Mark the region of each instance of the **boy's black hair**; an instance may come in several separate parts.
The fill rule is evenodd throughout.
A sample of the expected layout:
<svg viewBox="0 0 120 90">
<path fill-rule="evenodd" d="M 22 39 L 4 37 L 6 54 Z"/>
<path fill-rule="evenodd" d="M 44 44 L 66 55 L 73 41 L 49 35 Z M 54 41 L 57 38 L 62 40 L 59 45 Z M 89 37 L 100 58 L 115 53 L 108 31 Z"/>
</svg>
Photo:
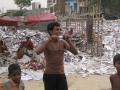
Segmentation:
<svg viewBox="0 0 120 90">
<path fill-rule="evenodd" d="M 55 26 L 60 26 L 60 23 L 56 22 L 52 22 L 47 25 L 47 30 L 49 34 L 49 36 L 50 34 L 51 36 L 50 31 L 52 31 Z"/>
<path fill-rule="evenodd" d="M 26 39 L 30 39 L 30 36 L 26 36 Z"/>
<path fill-rule="evenodd" d="M 115 63 L 120 63 L 120 54 L 116 54 L 113 59 L 113 63 L 115 66 Z"/>
<path fill-rule="evenodd" d="M 11 64 L 10 66 L 9 64 L 8 71 L 8 76 L 10 76 L 10 75 L 15 73 L 17 71 L 21 72 L 21 69 L 19 65 L 17 64 Z"/>
<path fill-rule="evenodd" d="M 0 40 L 0 43 L 3 45 L 4 44 L 2 40 Z"/>
</svg>

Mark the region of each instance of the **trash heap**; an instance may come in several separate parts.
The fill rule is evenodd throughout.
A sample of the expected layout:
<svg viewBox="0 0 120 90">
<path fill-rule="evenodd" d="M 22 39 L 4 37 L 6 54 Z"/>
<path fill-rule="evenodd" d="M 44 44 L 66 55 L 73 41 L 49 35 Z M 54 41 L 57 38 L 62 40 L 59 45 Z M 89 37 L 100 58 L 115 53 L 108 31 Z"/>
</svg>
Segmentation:
<svg viewBox="0 0 120 90">
<path fill-rule="evenodd" d="M 108 21 L 104 20 L 103 25 L 103 40 L 104 48 L 103 56 L 101 57 L 97 57 L 91 56 L 83 52 L 79 51 L 79 53 L 78 55 L 74 55 L 72 54 L 68 51 L 66 51 L 64 55 L 66 57 L 64 58 L 65 64 L 65 71 L 66 75 L 72 74 L 76 73 L 81 75 L 84 77 L 88 76 L 89 75 L 97 75 L 112 74 L 116 72 L 114 67 L 113 66 L 113 56 L 117 53 L 119 53 L 120 45 L 120 41 L 119 37 L 120 31 L 120 23 L 116 21 Z M 37 47 L 39 43 L 43 40 L 47 39 L 48 35 L 45 33 L 37 31 L 29 30 L 17 30 L 19 31 L 15 34 L 9 31 L 4 31 L 0 30 L 1 35 L 2 33 L 2 38 L 6 43 L 11 54 L 11 57 L 15 56 L 13 55 L 16 51 L 17 50 L 19 45 L 22 40 L 24 40 L 26 35 L 31 35 L 33 41 L 36 47 Z M 38 80 L 40 80 L 42 77 L 43 71 L 41 70 L 36 70 L 29 68 L 27 68 L 28 64 L 26 64 L 30 61 L 29 57 L 25 57 L 27 56 L 23 57 L 20 63 L 23 68 L 22 70 L 23 72 L 23 80 L 33 79 Z M 37 57 L 43 60 L 43 55 L 41 55 Z M 1 66 L 0 68 L 2 68 Z M 5 71 L 4 69 L 3 71 Z M 0 73 L 2 73 L 1 71 Z"/>
</svg>

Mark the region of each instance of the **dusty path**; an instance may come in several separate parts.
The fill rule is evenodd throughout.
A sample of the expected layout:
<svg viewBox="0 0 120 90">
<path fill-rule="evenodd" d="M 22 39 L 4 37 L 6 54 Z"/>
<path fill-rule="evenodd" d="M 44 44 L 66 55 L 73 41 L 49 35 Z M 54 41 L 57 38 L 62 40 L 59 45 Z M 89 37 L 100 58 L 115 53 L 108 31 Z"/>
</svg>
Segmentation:
<svg viewBox="0 0 120 90">
<path fill-rule="evenodd" d="M 84 78 L 78 75 L 74 74 L 72 75 L 67 76 L 69 90 L 110 90 L 110 86 L 111 88 L 109 80 L 109 75 L 102 75 L 104 76 L 96 75 L 92 75 Z M 44 90 L 44 88 L 42 80 L 38 81 L 32 80 L 28 81 L 24 81 L 26 89 L 24 90 Z M 1 81 L 3 80 L 7 78 L 2 78 L 0 79 Z"/>
</svg>

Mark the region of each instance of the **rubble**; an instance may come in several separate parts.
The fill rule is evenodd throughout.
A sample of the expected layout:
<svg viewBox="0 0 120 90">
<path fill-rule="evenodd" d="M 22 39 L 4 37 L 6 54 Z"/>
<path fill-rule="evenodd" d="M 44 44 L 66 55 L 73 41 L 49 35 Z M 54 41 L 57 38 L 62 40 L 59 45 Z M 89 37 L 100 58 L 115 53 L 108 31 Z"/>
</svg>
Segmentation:
<svg viewBox="0 0 120 90">
<path fill-rule="evenodd" d="M 65 65 L 65 71 L 66 75 L 73 74 L 73 73 L 77 73 L 83 76 L 84 77 L 89 76 L 87 75 L 92 75 L 96 74 L 97 75 L 112 74 L 116 72 L 114 67 L 113 66 L 113 61 L 112 59 L 115 54 L 120 52 L 119 33 L 120 35 L 120 23 L 113 21 L 108 21 L 104 20 L 104 24 L 103 27 L 104 31 L 103 38 L 104 50 L 103 54 L 104 53 L 102 57 L 94 57 L 87 54 L 79 51 L 79 54 L 75 56 L 71 54 L 71 53 L 67 51 L 65 54 L 65 59 L 64 57 Z M 13 58 L 15 56 L 15 52 L 16 52 L 21 41 L 24 40 L 24 39 L 26 35 L 30 35 L 31 36 L 34 43 L 37 49 L 38 44 L 43 40 L 47 39 L 47 36 L 49 36 L 45 33 L 37 31 L 33 31 L 17 30 L 19 31 L 15 34 L 9 31 L 5 31 L 0 30 L 0 35 L 1 33 L 2 38 L 5 42 L 8 47 L 9 50 L 11 54 L 11 57 L 9 58 Z M 30 58 L 26 56 L 25 55 L 22 59 L 18 60 L 22 67 L 22 73 L 23 71 L 22 79 L 25 80 L 35 79 L 36 80 L 41 80 L 42 78 L 43 71 L 39 69 L 35 70 L 30 68 L 26 68 L 29 66 L 26 67 L 27 63 L 30 62 Z M 0 74 L 4 72 L 6 71 L 1 69 L 4 67 L 0 67 Z M 41 55 L 37 57 L 43 60 L 43 57 Z M 116 23 L 113 23 L 114 22 Z"/>
</svg>

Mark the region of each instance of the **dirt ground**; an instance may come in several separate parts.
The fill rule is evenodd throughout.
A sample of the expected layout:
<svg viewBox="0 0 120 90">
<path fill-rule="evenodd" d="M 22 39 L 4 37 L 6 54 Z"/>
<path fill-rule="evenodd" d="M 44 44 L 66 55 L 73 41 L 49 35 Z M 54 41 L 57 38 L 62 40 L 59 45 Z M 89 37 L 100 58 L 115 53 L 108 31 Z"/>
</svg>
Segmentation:
<svg viewBox="0 0 120 90">
<path fill-rule="evenodd" d="M 84 78 L 79 75 L 75 74 L 67 76 L 69 90 L 111 90 L 110 87 L 111 87 L 110 84 L 109 79 L 109 75 L 101 75 L 103 76 L 97 75 L 93 75 L 85 77 Z M 44 90 L 44 88 L 42 80 L 38 81 L 32 80 L 28 81 L 24 81 L 25 87 L 26 89 L 24 90 Z M 0 79 L 2 81 L 5 79 Z"/>
</svg>

